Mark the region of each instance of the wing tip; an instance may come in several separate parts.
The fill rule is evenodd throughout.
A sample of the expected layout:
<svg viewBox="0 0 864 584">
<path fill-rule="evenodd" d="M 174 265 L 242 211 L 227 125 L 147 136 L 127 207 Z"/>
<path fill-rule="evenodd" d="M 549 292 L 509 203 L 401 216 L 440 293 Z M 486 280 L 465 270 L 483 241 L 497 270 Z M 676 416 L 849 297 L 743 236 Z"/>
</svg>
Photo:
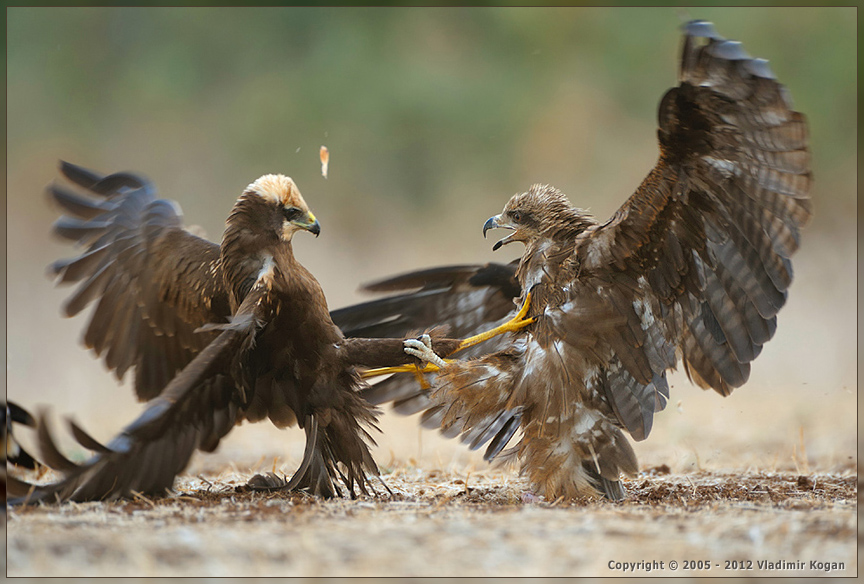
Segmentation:
<svg viewBox="0 0 864 584">
<path fill-rule="evenodd" d="M 741 66 L 745 72 L 755 77 L 771 80 L 777 80 L 776 76 L 770 67 L 766 58 L 755 58 L 748 54 L 741 42 L 727 39 L 718 33 L 713 23 L 706 20 L 692 20 L 681 26 L 686 38 L 704 38 L 710 40 L 706 49 L 714 58 L 730 61 L 741 61 Z M 685 54 L 689 51 L 685 48 Z"/>
<path fill-rule="evenodd" d="M 90 189 L 104 177 L 93 171 L 61 159 L 59 162 L 59 169 L 62 175 L 72 182 L 82 187 Z"/>
<path fill-rule="evenodd" d="M 683 24 L 681 28 L 687 36 L 695 37 L 708 38 L 714 40 L 726 40 L 717 31 L 713 23 L 709 21 L 700 19 L 694 19 Z"/>
</svg>

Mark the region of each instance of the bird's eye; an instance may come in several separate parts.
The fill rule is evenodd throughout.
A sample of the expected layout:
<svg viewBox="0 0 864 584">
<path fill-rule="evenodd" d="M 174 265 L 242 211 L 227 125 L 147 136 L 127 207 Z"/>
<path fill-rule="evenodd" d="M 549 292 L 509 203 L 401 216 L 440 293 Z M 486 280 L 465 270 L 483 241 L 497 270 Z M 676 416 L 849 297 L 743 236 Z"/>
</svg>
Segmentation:
<svg viewBox="0 0 864 584">
<path fill-rule="evenodd" d="M 296 207 L 283 208 L 283 214 L 286 220 L 291 221 L 299 218 L 303 214 L 302 210 Z"/>
<path fill-rule="evenodd" d="M 522 220 L 522 214 L 519 210 L 515 210 L 511 212 L 511 215 L 514 221 L 519 222 Z"/>
</svg>

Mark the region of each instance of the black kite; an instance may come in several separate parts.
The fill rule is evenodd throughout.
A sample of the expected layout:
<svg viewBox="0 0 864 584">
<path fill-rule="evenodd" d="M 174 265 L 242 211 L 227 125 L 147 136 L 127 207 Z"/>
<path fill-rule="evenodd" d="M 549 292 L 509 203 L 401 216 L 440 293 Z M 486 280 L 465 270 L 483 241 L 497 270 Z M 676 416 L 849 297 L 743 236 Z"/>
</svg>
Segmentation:
<svg viewBox="0 0 864 584">
<path fill-rule="evenodd" d="M 751 363 L 776 331 L 776 315 L 785 302 L 792 277 L 790 258 L 799 246 L 799 233 L 811 215 L 811 177 L 807 124 L 764 60 L 750 58 L 738 43 L 721 38 L 709 22 L 695 21 L 686 24 L 678 86 L 667 91 L 659 106 L 659 161 L 636 191 L 610 219 L 602 223 L 575 206 L 556 188 L 539 184 L 511 198 L 500 215 L 490 218 L 482 229 L 503 228 L 513 230 L 492 249 L 515 242 L 526 245 L 520 260 L 511 264 L 441 268 L 408 274 L 372 285 L 369 290 L 402 293 L 332 313 L 345 335 L 400 336 L 410 330 L 448 323 L 453 336 L 468 336 L 511 318 L 514 298 L 528 306 L 529 325 L 515 334 L 495 338 L 472 349 L 475 358 L 444 364 L 428 391 L 409 376 L 394 376 L 364 393 L 375 404 L 392 401 L 403 414 L 423 411 L 422 424 L 459 435 L 475 449 L 488 442 L 486 460 L 516 458 L 535 489 L 549 499 L 580 496 L 598 491 L 615 500 L 625 496 L 619 477 L 637 472 L 637 460 L 624 432 L 641 441 L 649 435 L 654 414 L 664 408 L 670 395 L 666 374 L 681 361 L 691 381 L 726 396 L 747 381 Z M 522 434 L 515 447 L 502 451 L 517 431 Z"/>
</svg>

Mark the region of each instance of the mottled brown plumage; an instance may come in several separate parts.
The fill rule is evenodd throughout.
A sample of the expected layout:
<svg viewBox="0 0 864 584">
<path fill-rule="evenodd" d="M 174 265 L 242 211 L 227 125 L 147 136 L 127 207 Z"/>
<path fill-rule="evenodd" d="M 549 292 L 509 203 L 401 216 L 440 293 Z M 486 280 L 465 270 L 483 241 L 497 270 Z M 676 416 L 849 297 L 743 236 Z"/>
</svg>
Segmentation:
<svg viewBox="0 0 864 584">
<path fill-rule="evenodd" d="M 784 304 L 792 276 L 790 258 L 799 245 L 799 230 L 810 218 L 810 160 L 805 116 L 793 110 L 785 88 L 775 80 L 765 61 L 749 58 L 738 43 L 722 39 L 709 23 L 697 21 L 686 24 L 679 84 L 664 95 L 659 108 L 659 160 L 650 174 L 611 219 L 600 224 L 551 186 L 537 185 L 516 196 L 483 229 L 502 227 L 514 230 L 493 248 L 520 241 L 526 247 L 517 265 L 443 268 L 376 285 L 404 292 L 399 296 L 334 312 L 334 319 L 348 335 L 364 330 L 399 336 L 406 329 L 448 323 L 456 336 L 466 336 L 509 318 L 501 303 L 517 281 L 520 304 L 531 291 L 530 315 L 537 319 L 517 334 L 495 339 L 473 349 L 477 358 L 454 362 L 441 370 L 428 393 L 407 376 L 390 379 L 365 393 L 374 404 L 395 400 L 405 413 L 423 411 L 423 424 L 461 437 L 475 448 L 489 441 L 486 459 L 517 457 L 534 487 L 548 498 L 581 496 L 598 490 L 614 500 L 625 496 L 618 478 L 637 472 L 637 460 L 624 432 L 641 441 L 650 433 L 654 413 L 664 408 L 670 393 L 665 374 L 682 362 L 690 379 L 725 396 L 748 380 L 750 365 L 776 330 L 776 314 Z M 453 314 L 437 318 L 423 305 L 451 305 Z M 518 430 L 522 434 L 515 447 L 501 451 Z"/>
<path fill-rule="evenodd" d="M 98 300 L 83 339 L 120 378 L 133 367 L 135 392 L 147 404 L 142 414 L 104 447 L 76 425 L 71 429 L 78 442 L 97 453 L 83 465 L 70 462 L 56 447 L 44 419 L 37 425 L 43 461 L 66 475 L 62 481 L 29 491 L 29 485 L 10 479 L 10 491 L 30 501 L 59 499 L 90 500 L 128 496 L 133 492 L 162 495 L 196 450 L 212 451 L 236 423 L 269 419 L 280 428 L 298 423 L 306 431 L 307 444 L 302 463 L 286 487 L 328 497 L 340 493 L 340 480 L 353 496 L 355 486 L 366 494 L 369 476 L 379 473 L 368 447 L 377 412 L 358 392 L 364 385 L 355 366 L 376 367 L 410 362 L 399 339 L 345 339 L 330 317 L 322 289 L 313 276 L 293 258 L 292 235 L 302 229 L 318 235 L 320 227 L 291 179 L 281 175 L 264 175 L 245 189 L 228 218 L 221 246 L 198 237 L 183 228 L 178 205 L 156 197 L 149 182 L 124 172 L 104 177 L 65 162 L 60 168 L 68 180 L 101 199 L 84 197 L 58 184 L 50 189 L 55 200 L 72 216 L 59 219 L 55 232 L 86 247 L 83 255 L 53 264 L 60 281 L 80 283 L 65 305 L 66 315 L 75 315 L 91 302 Z M 435 348 L 447 354 L 458 342 L 440 339 Z"/>
</svg>

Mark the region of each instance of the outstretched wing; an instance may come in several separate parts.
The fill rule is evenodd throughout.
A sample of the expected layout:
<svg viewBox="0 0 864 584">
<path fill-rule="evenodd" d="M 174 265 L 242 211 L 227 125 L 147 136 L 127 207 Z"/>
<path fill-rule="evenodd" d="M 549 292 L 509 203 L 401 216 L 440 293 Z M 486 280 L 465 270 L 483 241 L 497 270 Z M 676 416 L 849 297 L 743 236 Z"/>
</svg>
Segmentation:
<svg viewBox="0 0 864 584">
<path fill-rule="evenodd" d="M 498 321 L 514 309 L 513 299 L 520 295 L 521 289 L 515 277 L 516 264 L 503 264 L 491 263 L 484 265 L 468 265 L 439 267 L 411 272 L 364 285 L 361 290 L 368 293 L 397 293 L 391 296 L 332 311 L 331 318 L 347 337 L 392 338 L 401 337 L 412 331 L 445 324 L 450 327 L 450 336 L 464 336 Z"/>
<path fill-rule="evenodd" d="M 582 269 L 592 273 L 623 272 L 647 281 L 648 289 L 666 306 L 681 306 L 688 326 L 680 334 L 687 365 L 693 379 L 726 395 L 747 380 L 749 364 L 776 329 L 776 314 L 783 305 L 792 276 L 790 258 L 799 246 L 800 229 L 812 213 L 808 193 L 812 182 L 805 116 L 793 110 L 785 88 L 777 82 L 764 60 L 751 59 L 737 42 L 722 39 L 710 23 L 697 21 L 687 24 L 679 86 L 666 93 L 659 110 L 661 159 L 637 191 L 608 222 L 583 235 L 584 245 L 576 246 L 583 259 Z"/>
<path fill-rule="evenodd" d="M 751 362 L 775 332 L 777 311 L 783 306 L 792 277 L 790 258 L 799 246 L 800 231 L 812 212 L 808 194 L 812 182 L 805 116 L 793 110 L 786 89 L 778 83 L 764 60 L 750 58 L 738 43 L 721 38 L 709 22 L 696 21 L 686 24 L 679 85 L 665 94 L 659 109 L 660 159 L 655 167 L 633 195 L 610 220 L 581 234 L 576 246 L 579 274 L 572 307 L 594 293 L 604 298 L 627 323 L 604 337 L 616 354 L 605 370 L 619 372 L 601 381 L 619 418 L 635 437 L 646 437 L 657 402 L 669 395 L 662 375 L 681 355 L 689 377 L 703 388 L 711 387 L 725 396 L 748 380 Z M 559 316 L 559 326 L 567 336 L 566 309 Z"/>
<path fill-rule="evenodd" d="M 32 485 L 9 475 L 8 482 L 11 504 L 24 504 L 32 502 L 109 500 L 137 493 L 160 496 L 172 486 L 175 477 L 184 469 L 195 450 L 213 451 L 238 420 L 245 402 L 245 396 L 235 381 L 240 375 L 244 352 L 250 348 L 260 323 L 254 312 L 261 294 L 261 287 L 255 287 L 228 325 L 215 325 L 219 335 L 178 374 L 171 381 L 159 395 L 147 403 L 142 414 L 106 445 L 102 445 L 74 423 L 70 423 L 73 435 L 81 445 L 96 452 L 91 459 L 79 465 L 66 458 L 56 446 L 44 416 L 40 419 L 37 427 L 41 456 L 48 466 L 64 474 L 64 479 L 52 484 Z"/>
<path fill-rule="evenodd" d="M 605 398 L 620 423 L 638 440 L 648 436 L 655 411 L 664 408 L 669 392 L 664 373 L 681 358 L 690 377 L 702 387 L 711 387 L 725 395 L 748 380 L 750 363 L 776 331 L 776 314 L 783 305 L 792 276 L 790 258 L 799 245 L 800 230 L 812 213 L 808 192 L 812 183 L 805 116 L 793 110 L 785 88 L 777 82 L 765 61 L 748 57 L 738 43 L 723 40 L 709 23 L 697 21 L 686 24 L 679 85 L 665 94 L 659 109 L 660 160 L 634 194 L 608 222 L 587 229 L 575 241 L 574 254 L 564 268 L 571 270 L 572 283 L 566 286 L 568 297 L 532 327 L 556 351 L 543 354 L 560 362 L 559 375 L 579 375 L 580 384 Z M 468 436 L 485 436 L 488 415 L 477 422 L 476 396 L 493 393 L 475 391 L 479 384 L 503 386 L 496 406 L 478 408 L 491 413 L 519 403 L 511 399 L 518 376 L 522 380 L 551 370 L 529 355 L 514 360 L 510 351 L 476 361 L 476 373 L 460 382 L 463 367 L 454 367 L 445 384 L 459 396 L 447 402 L 450 419 L 444 421 Z M 502 359 L 526 365 L 524 373 L 496 363 Z M 516 343 L 509 349 L 531 353 Z M 420 301 L 409 296 L 392 302 Z"/>
<path fill-rule="evenodd" d="M 181 213 L 174 201 L 158 199 L 151 184 L 143 178 L 126 172 L 104 176 L 63 161 L 61 171 L 68 180 L 97 198 L 83 196 L 60 184 L 51 185 L 48 192 L 69 215 L 61 217 L 54 225 L 54 233 L 85 248 L 81 255 L 54 263 L 50 268 L 60 283 L 79 283 L 63 307 L 66 316 L 74 316 L 94 301 L 98 301 L 84 335 L 84 343 L 103 359 L 120 380 L 130 368 L 135 367 L 135 390 L 139 400 L 154 398 L 181 369 L 216 336 L 211 333 L 194 333 L 196 329 L 209 322 L 224 322 L 230 311 L 228 296 L 223 283 L 218 245 L 194 235 L 183 228 Z"/>
</svg>

